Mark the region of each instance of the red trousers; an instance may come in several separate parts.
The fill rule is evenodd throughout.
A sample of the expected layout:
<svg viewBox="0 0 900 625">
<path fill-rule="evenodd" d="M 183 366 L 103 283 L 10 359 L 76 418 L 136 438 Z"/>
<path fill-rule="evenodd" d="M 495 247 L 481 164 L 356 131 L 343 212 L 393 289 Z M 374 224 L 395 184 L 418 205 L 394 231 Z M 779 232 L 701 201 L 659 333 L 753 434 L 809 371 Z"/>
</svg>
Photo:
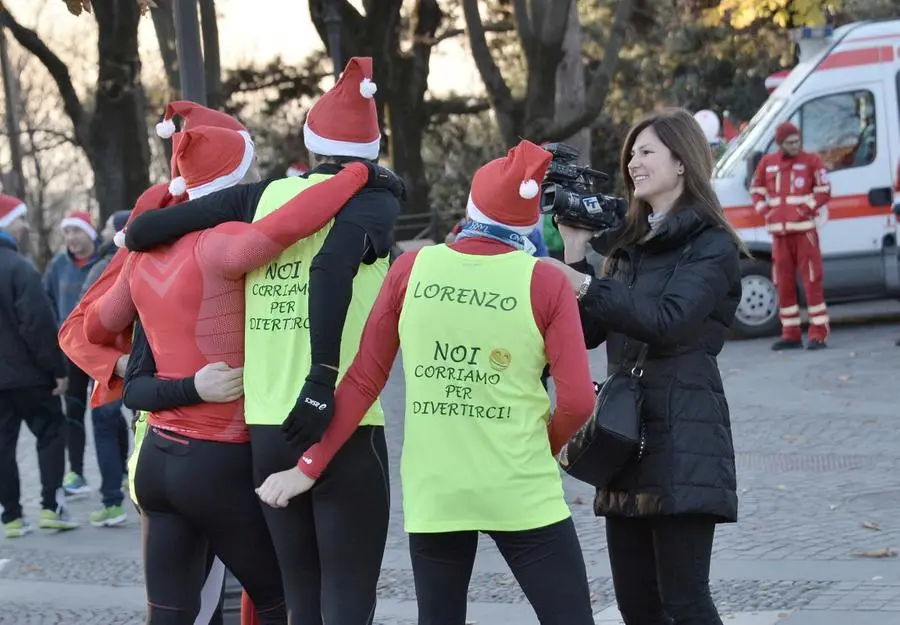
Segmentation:
<svg viewBox="0 0 900 625">
<path fill-rule="evenodd" d="M 826 341 L 829 333 L 829 317 L 824 299 L 823 286 L 823 265 L 817 232 L 813 231 L 777 235 L 773 235 L 773 280 L 776 286 L 779 298 L 779 315 L 782 326 L 782 338 L 788 340 L 802 340 L 800 309 L 798 305 L 796 278 L 799 272 L 804 287 L 809 321 L 809 339 L 814 340 Z"/>
</svg>

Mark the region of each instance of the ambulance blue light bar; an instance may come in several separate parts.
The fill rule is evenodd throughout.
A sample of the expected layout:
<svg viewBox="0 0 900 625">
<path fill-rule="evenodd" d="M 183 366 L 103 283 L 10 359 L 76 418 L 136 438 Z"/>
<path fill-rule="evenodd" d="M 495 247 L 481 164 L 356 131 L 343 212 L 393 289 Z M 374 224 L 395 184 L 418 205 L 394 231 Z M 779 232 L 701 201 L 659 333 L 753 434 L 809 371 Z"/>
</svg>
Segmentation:
<svg viewBox="0 0 900 625">
<path fill-rule="evenodd" d="M 805 27 L 793 29 L 789 32 L 791 41 L 796 42 L 801 40 L 818 39 L 825 39 L 830 37 L 834 34 L 834 29 L 832 25 L 821 25 L 823 26 Z"/>
</svg>

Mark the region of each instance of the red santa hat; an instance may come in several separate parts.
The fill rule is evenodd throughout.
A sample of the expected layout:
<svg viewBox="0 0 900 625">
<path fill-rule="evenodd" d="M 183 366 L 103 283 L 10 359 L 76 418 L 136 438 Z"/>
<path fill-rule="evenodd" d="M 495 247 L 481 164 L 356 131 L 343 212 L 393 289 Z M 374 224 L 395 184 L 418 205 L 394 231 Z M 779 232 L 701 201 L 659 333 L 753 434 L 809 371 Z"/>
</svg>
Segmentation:
<svg viewBox="0 0 900 625">
<path fill-rule="evenodd" d="M 379 157 L 381 137 L 374 98 L 377 88 L 372 79 L 372 59 L 368 57 L 353 57 L 349 61 L 335 86 L 320 98 L 309 112 L 304 128 L 304 141 L 307 149 L 316 154 L 326 156 L 358 157 L 373 160 Z"/>
<path fill-rule="evenodd" d="M 295 176 L 299 176 L 308 172 L 310 169 L 308 165 L 304 163 L 298 162 L 294 162 L 287 168 L 286 173 L 287 177 Z"/>
<path fill-rule="evenodd" d="M 776 144 L 780 145 L 789 137 L 793 135 L 801 135 L 799 130 L 792 122 L 785 121 L 778 125 L 776 129 L 775 138 Z"/>
<path fill-rule="evenodd" d="M 473 221 L 506 227 L 521 234 L 529 234 L 540 220 L 540 186 L 552 158 L 550 152 L 527 140 L 523 140 L 504 157 L 489 162 L 476 171 L 473 179 L 467 207 L 467 214 Z"/>
<path fill-rule="evenodd" d="M 242 180 L 254 161 L 254 147 L 246 133 L 215 127 L 202 126 L 173 135 L 173 152 L 171 164 L 172 180 L 169 185 L 169 192 L 174 196 L 179 196 L 187 192 L 189 199 L 195 199 L 234 185 Z"/>
<path fill-rule="evenodd" d="M 182 132 L 201 126 L 210 126 L 232 130 L 249 134 L 248 130 L 241 122 L 229 115 L 188 100 L 171 101 L 166 108 L 163 120 L 156 125 L 157 136 L 167 139 L 172 137 L 176 130 L 173 117 L 177 115 L 182 118 Z"/>
<path fill-rule="evenodd" d="M 125 227 L 116 233 L 113 240 L 117 247 L 125 247 L 125 234 L 127 230 L 127 226 L 138 216 L 147 211 L 165 207 L 177 202 L 169 192 L 169 183 L 157 183 L 149 188 L 139 196 L 135 203 L 134 207 L 129 216 Z"/>
<path fill-rule="evenodd" d="M 90 236 L 92 240 L 97 238 L 97 233 L 90 213 L 85 211 L 72 211 L 60 223 L 61 228 L 71 227 L 80 229 Z"/>
<path fill-rule="evenodd" d="M 0 194 L 0 229 L 6 228 L 16 219 L 25 215 L 27 211 L 26 205 L 19 199 L 13 196 L 4 194 Z"/>
</svg>

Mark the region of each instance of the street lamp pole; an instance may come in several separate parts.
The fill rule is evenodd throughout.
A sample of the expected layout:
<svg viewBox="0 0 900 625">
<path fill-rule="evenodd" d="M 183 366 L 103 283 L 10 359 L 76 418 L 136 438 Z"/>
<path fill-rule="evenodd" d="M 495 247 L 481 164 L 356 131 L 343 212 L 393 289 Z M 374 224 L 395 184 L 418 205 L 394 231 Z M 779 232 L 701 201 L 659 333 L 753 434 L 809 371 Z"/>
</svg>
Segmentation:
<svg viewBox="0 0 900 625">
<path fill-rule="evenodd" d="M 173 8 L 176 37 L 176 49 L 179 67 L 181 94 L 182 98 L 206 105 L 206 93 L 204 67 L 199 24 L 197 0 L 173 0 Z"/>
<path fill-rule="evenodd" d="M 323 20 L 325 24 L 333 70 L 335 81 L 340 77 L 343 65 L 341 55 L 341 25 L 342 21 L 338 5 L 339 0 L 327 0 L 325 15 Z"/>
</svg>

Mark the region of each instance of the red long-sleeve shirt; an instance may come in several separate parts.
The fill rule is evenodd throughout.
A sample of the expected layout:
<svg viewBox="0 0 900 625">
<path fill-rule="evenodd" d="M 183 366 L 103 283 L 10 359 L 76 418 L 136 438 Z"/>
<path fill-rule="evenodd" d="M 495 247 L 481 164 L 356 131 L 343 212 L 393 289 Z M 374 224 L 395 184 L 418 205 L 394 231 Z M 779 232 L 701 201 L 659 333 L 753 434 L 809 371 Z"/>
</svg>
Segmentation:
<svg viewBox="0 0 900 625">
<path fill-rule="evenodd" d="M 84 333 L 90 342 L 111 344 L 122 331 L 131 325 L 138 311 L 156 362 L 159 378 L 174 379 L 188 377 L 207 364 L 221 360 L 233 367 L 244 366 L 244 274 L 278 256 L 287 247 L 322 228 L 367 181 L 369 172 L 364 165 L 353 163 L 330 179 L 312 186 L 293 198 L 277 211 L 254 223 L 228 222 L 211 230 L 190 233 L 173 244 L 150 252 L 129 254 L 117 281 L 85 312 Z M 194 438 L 236 443 L 249 441 L 241 399 L 232 402 L 180 407 L 151 414 L 150 423 Z"/>
<path fill-rule="evenodd" d="M 124 331 L 112 341 L 111 345 L 91 343 L 85 334 L 84 327 L 85 313 L 96 300 L 114 284 L 121 271 L 128 253 L 127 249 L 119 249 L 95 283 L 91 285 L 82 298 L 61 326 L 58 335 L 60 346 L 70 360 L 97 382 L 92 399 L 92 407 L 122 398 L 123 379 L 115 375 L 115 367 L 119 357 L 130 353 L 131 344 L 129 331 Z"/>
<path fill-rule="evenodd" d="M 302 456 L 298 466 L 309 477 L 317 479 L 338 450 L 353 433 L 386 384 L 399 347 L 398 324 L 416 252 L 409 252 L 398 258 L 392 266 L 366 323 L 357 356 L 335 392 L 335 417 L 322 439 Z M 577 304 L 570 284 L 563 274 L 554 267 L 538 262 L 533 270 L 531 286 L 531 303 L 536 325 L 544 338 L 546 354 L 556 387 L 557 405 L 548 426 L 552 454 L 557 454 L 561 447 L 592 413 L 595 397 Z M 449 245 L 457 252 L 476 255 L 492 255 L 510 252 L 512 248 L 500 242 L 483 238 L 468 238 Z"/>
</svg>

